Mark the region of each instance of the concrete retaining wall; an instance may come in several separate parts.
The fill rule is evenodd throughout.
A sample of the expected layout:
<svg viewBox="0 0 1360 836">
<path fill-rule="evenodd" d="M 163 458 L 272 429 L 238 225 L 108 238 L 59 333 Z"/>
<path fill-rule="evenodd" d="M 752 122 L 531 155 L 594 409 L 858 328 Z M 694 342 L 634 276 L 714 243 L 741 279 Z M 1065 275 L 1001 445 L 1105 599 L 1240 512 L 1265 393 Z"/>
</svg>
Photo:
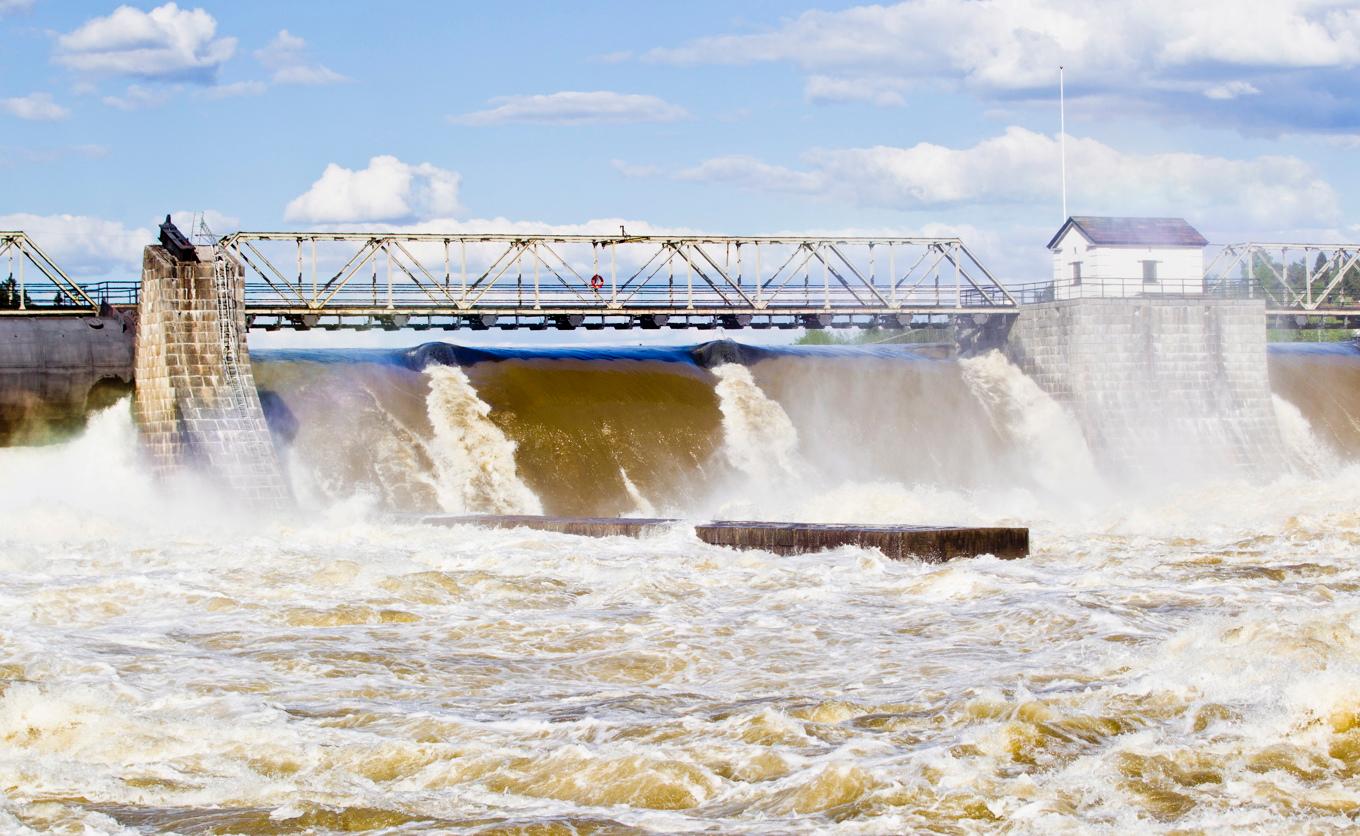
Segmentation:
<svg viewBox="0 0 1360 836">
<path fill-rule="evenodd" d="M 1283 467 L 1284 457 L 1267 375 L 1264 303 L 1259 300 L 1140 299 L 1065 300 L 1030 306 L 1020 314 L 1010 332 L 1006 353 L 1043 389 L 1075 412 L 1093 452 L 1104 462 L 1122 470 L 1157 476 L 1228 472 L 1272 473 Z"/>
<path fill-rule="evenodd" d="M 82 426 L 89 408 L 106 405 L 116 393 L 130 391 L 132 383 L 135 327 L 119 317 L 54 317 L 0 316 L 0 445 L 45 442 Z"/>
<path fill-rule="evenodd" d="M 136 348 L 134 412 L 145 447 L 157 471 L 164 475 L 190 467 L 203 472 L 233 495 L 255 504 L 273 503 L 288 496 L 255 386 L 247 354 L 240 265 L 230 261 L 231 297 L 220 307 L 213 269 L 211 248 L 200 248 L 200 263 L 177 262 L 160 245 L 145 248 Z M 225 350 L 219 310 L 228 310 L 232 346 Z"/>
</svg>

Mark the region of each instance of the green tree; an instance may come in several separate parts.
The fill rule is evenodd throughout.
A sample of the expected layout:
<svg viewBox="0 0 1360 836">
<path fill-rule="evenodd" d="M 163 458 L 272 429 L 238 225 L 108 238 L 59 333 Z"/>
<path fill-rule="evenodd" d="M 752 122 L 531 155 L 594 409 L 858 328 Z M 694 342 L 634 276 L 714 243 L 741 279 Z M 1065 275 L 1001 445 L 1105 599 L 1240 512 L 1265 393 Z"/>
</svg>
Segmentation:
<svg viewBox="0 0 1360 836">
<path fill-rule="evenodd" d="M 21 296 L 20 290 L 12 274 L 4 281 L 0 283 L 0 309 L 17 309 L 21 307 L 20 300 Z M 21 295 L 23 301 L 22 307 L 26 307 L 32 304 L 31 296 L 25 292 Z"/>
</svg>

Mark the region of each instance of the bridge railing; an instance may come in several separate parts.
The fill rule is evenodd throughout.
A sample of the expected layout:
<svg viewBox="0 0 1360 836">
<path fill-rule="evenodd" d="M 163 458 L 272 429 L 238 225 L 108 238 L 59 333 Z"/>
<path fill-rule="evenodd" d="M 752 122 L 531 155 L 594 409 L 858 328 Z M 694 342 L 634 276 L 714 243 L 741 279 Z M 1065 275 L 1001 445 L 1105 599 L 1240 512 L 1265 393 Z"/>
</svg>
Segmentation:
<svg viewBox="0 0 1360 836">
<path fill-rule="evenodd" d="M 1149 281 L 1141 277 L 1089 278 L 1075 284 L 1069 280 L 1036 282 L 1006 285 L 1012 296 L 1022 305 L 1069 299 L 1122 298 L 1268 298 L 1259 282 L 1249 280 L 1223 279 L 1208 281 L 1202 278 L 1168 278 Z"/>
</svg>

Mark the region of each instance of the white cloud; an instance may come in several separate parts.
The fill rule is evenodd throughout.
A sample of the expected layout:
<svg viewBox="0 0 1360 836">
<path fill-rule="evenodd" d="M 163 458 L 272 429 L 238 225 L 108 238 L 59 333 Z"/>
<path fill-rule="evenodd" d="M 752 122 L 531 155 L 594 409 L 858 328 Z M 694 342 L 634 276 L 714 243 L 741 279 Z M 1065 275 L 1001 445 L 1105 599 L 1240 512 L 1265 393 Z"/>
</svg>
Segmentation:
<svg viewBox="0 0 1360 836">
<path fill-rule="evenodd" d="M 707 36 L 678 47 L 653 49 L 646 56 L 662 62 L 742 64 L 766 61 L 790 61 L 810 70 L 893 69 L 900 75 L 922 79 L 947 74 L 981 86 L 1010 89 L 1052 84 L 1056 66 L 1062 62 L 1092 77 L 1162 67 L 1184 67 L 1209 62 L 1259 67 L 1352 66 L 1360 62 L 1360 11 L 1344 4 L 1301 0 L 1254 1 L 1248 11 L 1240 0 L 1206 0 L 1188 5 L 1178 0 L 1147 0 L 1135 4 L 1106 0 L 1075 4 L 1051 0 L 910 0 L 887 6 L 860 6 L 838 11 L 808 11 L 762 34 Z"/>
<path fill-rule="evenodd" d="M 126 111 L 132 111 L 146 109 L 160 106 L 169 101 L 172 90 L 164 88 L 153 89 L 140 85 L 133 84 L 128 86 L 122 95 L 111 95 L 102 97 L 101 101 L 107 106 Z"/>
<path fill-rule="evenodd" d="M 743 155 L 730 155 L 706 160 L 698 165 L 678 172 L 675 177 L 681 180 L 699 182 L 714 182 L 762 190 L 797 192 L 809 194 L 824 192 L 827 184 L 823 176 L 816 172 L 802 172 L 764 162 L 756 158 Z"/>
<path fill-rule="evenodd" d="M 305 40 L 285 30 L 280 31 L 268 45 L 254 53 L 258 61 L 269 70 L 275 83 L 288 84 L 317 85 L 335 83 L 347 80 L 344 76 L 321 64 L 311 62 L 307 56 Z"/>
<path fill-rule="evenodd" d="M 909 83 L 902 79 L 887 77 L 842 77 L 817 74 L 810 76 L 805 81 L 804 92 L 808 101 L 816 103 L 859 101 L 882 106 L 905 106 L 905 94 L 909 88 Z"/>
<path fill-rule="evenodd" d="M 235 82 L 211 86 L 203 89 L 200 94 L 202 97 L 213 100 L 243 96 L 253 96 L 262 94 L 269 88 L 265 82 L 252 80 Z"/>
<path fill-rule="evenodd" d="M 1211 86 L 1204 91 L 1204 96 L 1210 99 L 1219 100 L 1230 100 L 1246 95 L 1259 95 L 1261 91 L 1251 83 L 1242 81 L 1230 81 Z"/>
<path fill-rule="evenodd" d="M 1000 135 L 960 149 L 923 142 L 907 148 L 886 146 L 814 150 L 803 155 L 803 167 L 795 169 L 744 157 L 718 157 L 676 174 L 679 179 L 726 183 L 765 191 L 798 193 L 848 201 L 863 206 L 912 210 L 960 206 L 1033 205 L 1058 201 L 1059 144 L 1056 138 L 1013 126 Z M 1068 137 L 1068 179 L 1073 209 L 1092 214 L 1213 215 L 1221 225 L 1234 222 L 1272 229 L 1330 223 L 1340 214 L 1338 194 L 1312 166 L 1293 156 L 1264 156 L 1243 160 L 1188 153 L 1129 154 L 1093 139 Z"/>
<path fill-rule="evenodd" d="M 760 32 L 703 37 L 674 47 L 651 49 L 643 58 L 665 63 L 742 65 L 763 62 L 787 62 L 807 73 L 807 97 L 814 101 L 863 101 L 896 106 L 910 87 L 962 89 L 997 99 L 1053 94 L 1059 64 L 1067 66 L 1070 91 L 1082 95 L 1118 92 L 1124 104 L 1193 107 L 1179 95 L 1189 81 L 1197 93 L 1219 83 L 1229 69 L 1244 83 L 1263 91 L 1272 79 L 1283 89 L 1289 81 L 1273 75 L 1310 68 L 1340 71 L 1360 65 L 1360 10 L 1355 4 L 1325 0 L 1203 0 L 1188 4 L 1180 0 L 1092 0 L 1074 4 L 1061 0 L 909 0 L 891 5 L 860 6 L 836 11 L 809 11 Z M 1335 101 L 1317 101 L 1315 121 L 1330 128 L 1340 107 Z M 1252 106 L 1287 112 L 1294 105 L 1263 95 Z M 1222 119 L 1200 99 L 1198 117 Z M 1328 79 L 1329 85 L 1350 94 L 1345 80 Z M 1360 119 L 1352 107 L 1347 118 Z"/>
<path fill-rule="evenodd" d="M 147 79 L 192 81 L 198 83 L 212 83 L 220 67 L 235 52 L 236 38 L 216 36 L 217 21 L 203 9 L 181 9 L 171 1 L 148 12 L 122 5 L 109 15 L 89 20 L 73 31 L 59 36 L 56 60 L 73 69 L 94 73 L 128 76 Z"/>
<path fill-rule="evenodd" d="M 25 213 L 0 215 L 0 229 L 22 230 L 68 274 L 77 281 L 96 281 L 108 278 L 129 278 L 139 275 L 143 246 L 155 242 L 156 234 L 151 227 L 128 227 L 120 222 L 82 215 L 40 215 Z"/>
<path fill-rule="evenodd" d="M 493 108 L 449 118 L 454 124 L 483 125 L 514 123 L 580 125 L 585 124 L 648 122 L 670 122 L 688 117 L 684 109 L 652 95 L 628 94 L 606 91 L 581 92 L 565 91 L 550 94 L 503 97 L 491 100 Z"/>
<path fill-rule="evenodd" d="M 290 202 L 284 211 L 286 220 L 316 223 L 400 222 L 456 213 L 459 209 L 458 193 L 461 179 L 458 173 L 426 163 L 411 165 L 391 156 L 374 156 L 366 169 L 352 170 L 333 163 L 327 166 L 322 175 L 307 191 Z"/>
<path fill-rule="evenodd" d="M 54 121 L 67 118 L 70 114 L 68 109 L 55 103 L 51 95 L 44 92 L 36 92 L 25 96 L 0 99 L 0 109 L 21 119 L 37 121 Z"/>
</svg>

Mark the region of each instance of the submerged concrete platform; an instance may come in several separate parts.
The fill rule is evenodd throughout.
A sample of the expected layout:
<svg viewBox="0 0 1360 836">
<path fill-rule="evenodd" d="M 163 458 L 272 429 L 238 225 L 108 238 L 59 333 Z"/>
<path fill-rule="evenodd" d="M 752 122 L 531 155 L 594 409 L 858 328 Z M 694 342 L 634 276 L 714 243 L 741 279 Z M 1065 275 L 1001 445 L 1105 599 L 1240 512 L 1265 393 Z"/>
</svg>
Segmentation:
<svg viewBox="0 0 1360 836">
<path fill-rule="evenodd" d="M 941 562 L 956 558 L 990 554 L 1003 559 L 1023 558 L 1029 554 L 1029 529 L 1020 527 L 955 527 L 892 525 L 852 525 L 751 521 L 725 521 L 696 523 L 660 518 L 594 518 L 521 515 L 434 515 L 419 518 L 425 523 L 448 526 L 471 525 L 489 528 L 524 528 L 593 537 L 623 536 L 640 537 L 668 528 L 691 525 L 698 539 L 710 544 L 737 549 L 759 549 L 783 555 L 809 553 L 848 545 L 877 548 L 890 558 L 900 560 L 918 559 L 927 562 Z"/>
</svg>

